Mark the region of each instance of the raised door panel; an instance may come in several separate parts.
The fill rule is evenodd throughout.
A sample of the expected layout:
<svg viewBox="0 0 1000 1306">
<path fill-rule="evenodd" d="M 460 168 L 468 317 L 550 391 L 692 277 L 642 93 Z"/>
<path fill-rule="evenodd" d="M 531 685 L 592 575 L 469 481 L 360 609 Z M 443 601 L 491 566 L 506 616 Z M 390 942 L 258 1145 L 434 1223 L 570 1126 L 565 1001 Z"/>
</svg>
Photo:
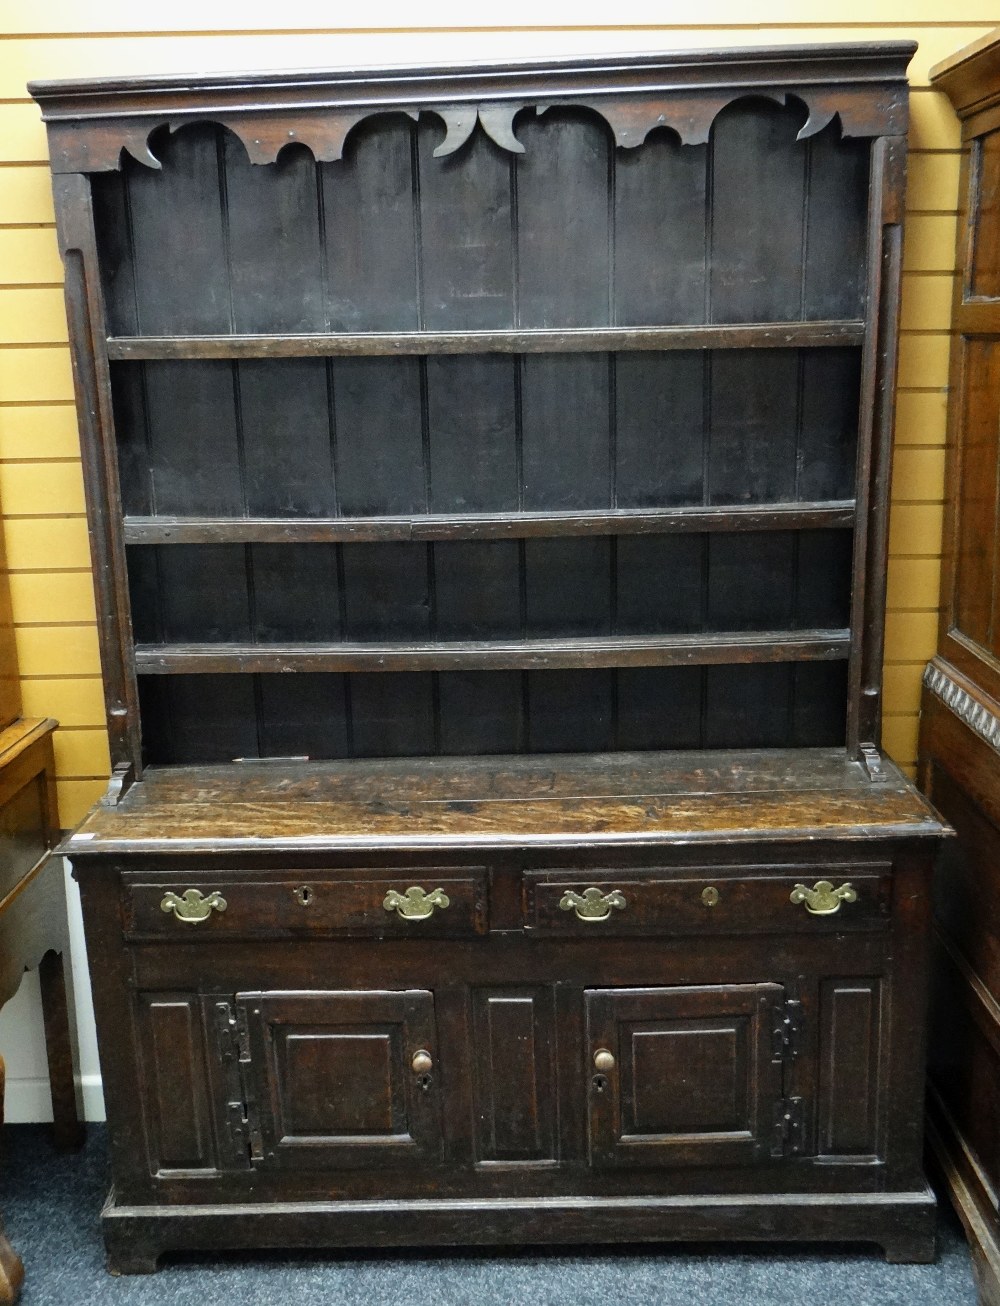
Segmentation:
<svg viewBox="0 0 1000 1306">
<path fill-rule="evenodd" d="M 201 1005 L 197 996 L 189 993 L 146 992 L 138 995 L 137 1013 L 140 1054 L 140 1093 L 144 1108 L 150 1171 L 154 1173 L 216 1169 L 212 1132 L 212 1113 L 209 1093 Z"/>
<path fill-rule="evenodd" d="M 875 1155 L 878 1151 L 879 1097 L 879 1057 L 881 1041 L 881 981 L 877 978 L 826 979 L 820 987 L 819 1150 L 821 1155 Z"/>
<path fill-rule="evenodd" d="M 589 1085 L 589 1128 L 591 1163 L 599 1167 L 747 1164 L 771 1156 L 775 1108 L 781 1093 L 781 1060 L 773 1053 L 773 1015 L 784 990 L 776 984 L 605 990 L 586 993 L 586 1072 Z"/>
<path fill-rule="evenodd" d="M 956 492 L 955 580 L 953 622 L 958 631 L 994 655 L 1000 648 L 1000 631 L 997 627 L 995 569 L 997 538 L 997 468 L 1000 449 L 997 420 L 1000 415 L 1000 347 L 995 337 L 965 338 L 955 347 L 961 349 L 961 393 L 956 410 L 960 427 L 961 476 Z"/>
<path fill-rule="evenodd" d="M 1000 131 L 995 130 L 986 133 L 973 144 L 973 243 L 965 290 L 966 297 L 993 298 L 1000 296 Z"/>
<path fill-rule="evenodd" d="M 556 1160 L 555 1027 L 551 988 L 490 988 L 473 989 L 476 1085 L 475 1118 L 478 1162 L 536 1163 Z"/>
<path fill-rule="evenodd" d="M 429 991 L 271 992 L 238 994 L 237 1003 L 248 1032 L 249 1064 L 245 1069 L 256 1163 L 292 1167 L 351 1169 L 425 1164 L 440 1157 L 442 1140 L 438 1095 L 437 1052 L 433 999 Z M 413 1056 L 423 1050 L 431 1059 L 432 1069 L 413 1068 Z"/>
</svg>

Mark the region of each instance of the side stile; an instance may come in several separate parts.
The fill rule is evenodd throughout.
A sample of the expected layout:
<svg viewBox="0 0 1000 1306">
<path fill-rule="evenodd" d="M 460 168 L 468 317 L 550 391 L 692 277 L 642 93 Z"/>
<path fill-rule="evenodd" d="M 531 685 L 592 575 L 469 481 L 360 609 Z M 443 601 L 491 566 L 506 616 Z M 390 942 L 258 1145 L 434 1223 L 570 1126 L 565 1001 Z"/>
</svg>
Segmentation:
<svg viewBox="0 0 1000 1306">
<path fill-rule="evenodd" d="M 848 753 L 862 757 L 864 747 L 879 748 L 881 733 L 881 689 L 884 646 L 886 581 L 895 379 L 897 367 L 906 147 L 906 136 L 883 136 L 873 144 L 868 243 L 868 297 L 861 383 L 853 598 L 851 619 L 852 643 L 848 706 Z"/>
<path fill-rule="evenodd" d="M 138 697 L 133 646 L 109 366 L 104 303 L 99 277 L 92 196 L 88 178 L 83 173 L 59 174 L 53 178 L 59 245 L 65 268 L 65 287 L 72 365 L 79 418 L 87 509 L 113 777 L 109 798 L 114 803 L 142 771 Z"/>
</svg>

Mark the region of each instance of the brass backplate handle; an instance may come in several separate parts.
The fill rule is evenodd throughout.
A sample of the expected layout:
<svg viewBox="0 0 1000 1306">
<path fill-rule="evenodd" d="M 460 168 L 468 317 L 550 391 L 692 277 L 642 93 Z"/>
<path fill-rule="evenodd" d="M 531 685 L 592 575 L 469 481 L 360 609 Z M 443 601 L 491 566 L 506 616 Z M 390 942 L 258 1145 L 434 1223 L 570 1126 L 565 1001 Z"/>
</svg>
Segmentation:
<svg viewBox="0 0 1000 1306">
<path fill-rule="evenodd" d="M 160 904 L 161 910 L 166 913 L 172 912 L 178 920 L 190 923 L 198 923 L 208 919 L 213 910 L 220 913 L 225 912 L 228 904 L 223 896 L 218 892 L 212 892 L 206 896 L 196 889 L 189 889 L 179 896 L 172 892 L 166 892 Z"/>
<path fill-rule="evenodd" d="M 427 919 L 433 915 L 435 909 L 446 909 L 450 904 L 450 899 L 440 887 L 433 890 L 429 893 L 418 886 L 410 886 L 403 894 L 393 889 L 387 893 L 382 905 L 386 911 L 395 911 L 400 918 L 410 921 L 418 921 Z"/>
<path fill-rule="evenodd" d="M 802 904 L 810 914 L 823 915 L 832 914 L 839 911 L 843 903 L 852 903 L 857 901 L 857 892 L 848 882 L 835 889 L 830 881 L 820 880 L 811 890 L 801 884 L 795 885 L 790 895 L 790 902 L 796 905 Z"/>
<path fill-rule="evenodd" d="M 600 922 L 608 919 L 613 909 L 623 910 L 627 904 L 624 894 L 617 890 L 605 893 L 597 887 L 591 886 L 584 890 L 582 895 L 568 889 L 560 899 L 559 906 L 564 911 L 573 910 L 579 919 L 586 922 Z"/>
</svg>

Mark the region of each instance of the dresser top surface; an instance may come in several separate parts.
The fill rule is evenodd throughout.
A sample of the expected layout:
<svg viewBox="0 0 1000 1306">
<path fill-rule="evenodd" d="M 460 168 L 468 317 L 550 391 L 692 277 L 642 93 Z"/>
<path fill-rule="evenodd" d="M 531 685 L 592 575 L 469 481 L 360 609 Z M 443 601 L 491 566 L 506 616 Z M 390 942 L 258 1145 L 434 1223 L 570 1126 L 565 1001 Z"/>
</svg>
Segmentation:
<svg viewBox="0 0 1000 1306">
<path fill-rule="evenodd" d="M 885 779 L 872 782 L 861 764 L 847 760 L 842 750 L 792 750 L 676 752 L 373 760 L 342 762 L 257 761 L 219 766 L 150 768 L 117 807 L 96 807 L 61 848 L 67 855 L 144 850 L 394 847 L 646 844 L 941 836 L 945 828 L 917 790 L 891 763 L 885 763 Z"/>
</svg>

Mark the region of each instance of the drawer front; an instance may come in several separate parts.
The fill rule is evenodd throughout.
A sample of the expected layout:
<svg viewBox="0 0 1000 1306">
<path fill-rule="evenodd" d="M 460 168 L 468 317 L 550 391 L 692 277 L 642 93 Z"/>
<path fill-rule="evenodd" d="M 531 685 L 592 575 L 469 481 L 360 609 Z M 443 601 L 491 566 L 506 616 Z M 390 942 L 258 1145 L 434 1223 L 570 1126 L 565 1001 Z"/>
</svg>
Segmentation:
<svg viewBox="0 0 1000 1306">
<path fill-rule="evenodd" d="M 487 933 L 488 921 L 486 872 L 483 868 L 446 868 L 347 870 L 337 872 L 304 870 L 178 874 L 130 872 L 123 874 L 123 924 L 127 938 L 190 943 L 203 938 L 404 937 L 463 937 Z"/>
<path fill-rule="evenodd" d="M 554 869 L 525 872 L 523 887 L 524 922 L 528 932 L 553 936 L 597 937 L 601 935 L 656 934 L 734 934 L 750 932 L 838 932 L 879 929 L 888 924 L 891 882 L 888 863 L 818 867 L 765 866 L 734 874 L 734 868 L 649 868 L 640 873 L 627 871 Z"/>
</svg>

